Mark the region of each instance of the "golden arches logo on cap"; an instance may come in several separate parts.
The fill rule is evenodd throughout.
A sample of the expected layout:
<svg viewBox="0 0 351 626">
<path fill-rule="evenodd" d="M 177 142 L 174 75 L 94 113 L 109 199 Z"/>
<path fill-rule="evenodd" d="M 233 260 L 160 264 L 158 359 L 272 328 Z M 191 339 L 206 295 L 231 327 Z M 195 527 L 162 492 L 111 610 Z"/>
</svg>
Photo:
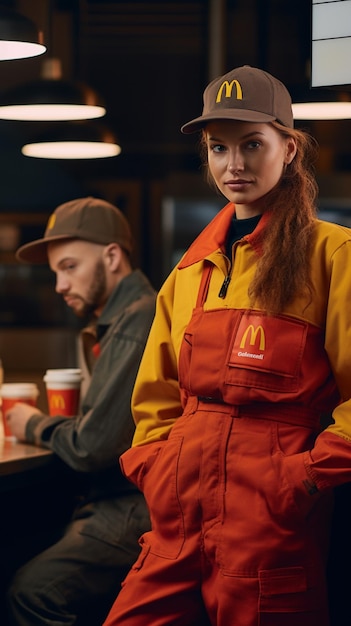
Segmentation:
<svg viewBox="0 0 351 626">
<path fill-rule="evenodd" d="M 249 66 L 243 66 L 235 69 L 215 79 L 208 84 L 203 94 L 203 108 L 202 115 L 191 120 L 181 127 L 181 131 L 186 134 L 203 129 L 210 121 L 223 120 L 230 120 L 257 123 L 268 123 L 276 121 L 292 129 L 294 125 L 290 93 L 282 82 L 267 72 L 263 70 Z"/>
<path fill-rule="evenodd" d="M 54 212 L 50 217 L 47 226 L 47 230 L 51 230 L 54 226 L 56 221 L 56 215 Z"/>
<path fill-rule="evenodd" d="M 242 88 L 238 80 L 234 79 L 230 82 L 230 84 L 228 80 L 223 81 L 218 90 L 216 99 L 216 103 L 219 103 L 221 101 L 223 93 L 225 98 L 231 98 L 233 90 L 234 84 L 235 86 L 236 100 L 243 100 L 243 95 Z"/>
</svg>

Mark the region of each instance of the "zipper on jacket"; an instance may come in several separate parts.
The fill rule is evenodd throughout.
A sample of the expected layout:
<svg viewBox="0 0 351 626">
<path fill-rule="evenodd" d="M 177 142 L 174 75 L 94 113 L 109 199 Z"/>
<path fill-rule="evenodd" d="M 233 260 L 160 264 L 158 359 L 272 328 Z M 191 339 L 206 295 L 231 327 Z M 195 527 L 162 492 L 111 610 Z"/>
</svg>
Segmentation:
<svg viewBox="0 0 351 626">
<path fill-rule="evenodd" d="M 219 292 L 218 297 L 224 299 L 226 296 L 229 284 L 230 284 L 231 276 L 230 272 L 224 279 L 223 283 Z"/>
</svg>

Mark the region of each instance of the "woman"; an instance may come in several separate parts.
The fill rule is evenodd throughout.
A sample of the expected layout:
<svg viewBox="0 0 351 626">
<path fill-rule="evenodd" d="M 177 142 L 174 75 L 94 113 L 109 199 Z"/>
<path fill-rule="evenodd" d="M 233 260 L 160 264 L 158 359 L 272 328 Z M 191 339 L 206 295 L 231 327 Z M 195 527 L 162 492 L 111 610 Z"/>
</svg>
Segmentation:
<svg viewBox="0 0 351 626">
<path fill-rule="evenodd" d="M 183 133 L 201 131 L 207 155 L 209 174 L 229 203 L 201 233 L 166 281 L 159 294 L 156 315 L 133 393 L 133 412 L 137 427 L 132 449 L 121 456 L 122 471 L 144 491 L 152 517 L 152 531 L 141 538 L 142 551 L 107 618 L 104 626 L 204 626 L 327 626 L 329 622 L 325 574 L 333 487 L 351 479 L 351 329 L 347 314 L 351 296 L 351 281 L 345 269 L 351 266 L 351 232 L 346 228 L 317 220 L 315 213 L 316 185 L 312 171 L 315 144 L 309 136 L 293 128 L 290 93 L 277 79 L 261 70 L 244 65 L 213 81 L 205 90 L 203 115 L 182 126 Z M 333 418 L 327 422 L 322 415 L 333 412 Z"/>
</svg>

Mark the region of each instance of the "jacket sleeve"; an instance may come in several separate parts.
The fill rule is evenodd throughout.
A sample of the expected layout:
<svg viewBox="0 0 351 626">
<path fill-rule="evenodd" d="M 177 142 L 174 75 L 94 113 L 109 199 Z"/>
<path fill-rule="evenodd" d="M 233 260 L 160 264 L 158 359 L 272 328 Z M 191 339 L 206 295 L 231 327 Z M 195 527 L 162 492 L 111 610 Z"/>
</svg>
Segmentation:
<svg viewBox="0 0 351 626">
<path fill-rule="evenodd" d="M 300 454 L 300 460 L 294 468 L 302 477 L 303 471 L 307 472 L 308 476 L 321 491 L 351 480 L 351 279 L 350 275 L 351 261 L 351 241 L 347 240 L 333 252 L 330 262 L 330 274 L 329 291 L 326 321 L 325 346 L 336 382 L 342 399 L 339 405 L 333 411 L 333 423 L 326 428 L 317 438 L 313 450 Z"/>
<path fill-rule="evenodd" d="M 89 390 L 82 405 L 82 413 L 75 418 L 35 416 L 30 419 L 26 433 L 28 440 L 51 449 L 74 470 L 86 472 L 99 470 L 116 464 L 117 459 L 131 444 L 135 426 L 132 418 L 130 402 L 136 375 L 154 314 L 154 298 L 145 297 L 142 304 L 131 307 L 104 338 L 101 347 L 101 353 L 96 363 Z"/>
<path fill-rule="evenodd" d="M 173 270 L 161 289 L 157 299 L 155 317 L 142 359 L 132 397 L 132 408 L 136 429 L 132 445 L 138 445 L 167 439 L 170 431 L 175 421 L 181 414 L 182 410 L 178 379 L 178 370 L 177 357 L 174 346 L 174 338 L 172 334 L 172 320 L 176 270 Z"/>
</svg>

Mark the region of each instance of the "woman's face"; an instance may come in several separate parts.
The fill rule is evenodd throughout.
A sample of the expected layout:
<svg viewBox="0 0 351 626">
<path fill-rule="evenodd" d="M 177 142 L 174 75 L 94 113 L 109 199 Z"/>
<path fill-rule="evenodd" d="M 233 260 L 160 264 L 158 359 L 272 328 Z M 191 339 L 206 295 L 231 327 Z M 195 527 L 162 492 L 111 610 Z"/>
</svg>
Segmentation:
<svg viewBox="0 0 351 626">
<path fill-rule="evenodd" d="M 246 218 L 262 213 L 265 207 L 264 198 L 277 184 L 281 177 L 284 167 L 293 160 L 296 153 L 296 143 L 293 137 L 285 137 L 269 123 L 255 123 L 230 120 L 217 120 L 207 124 L 205 129 L 208 157 L 208 164 L 210 172 L 218 188 L 225 197 L 236 205 L 236 214 L 238 218 Z"/>
</svg>

